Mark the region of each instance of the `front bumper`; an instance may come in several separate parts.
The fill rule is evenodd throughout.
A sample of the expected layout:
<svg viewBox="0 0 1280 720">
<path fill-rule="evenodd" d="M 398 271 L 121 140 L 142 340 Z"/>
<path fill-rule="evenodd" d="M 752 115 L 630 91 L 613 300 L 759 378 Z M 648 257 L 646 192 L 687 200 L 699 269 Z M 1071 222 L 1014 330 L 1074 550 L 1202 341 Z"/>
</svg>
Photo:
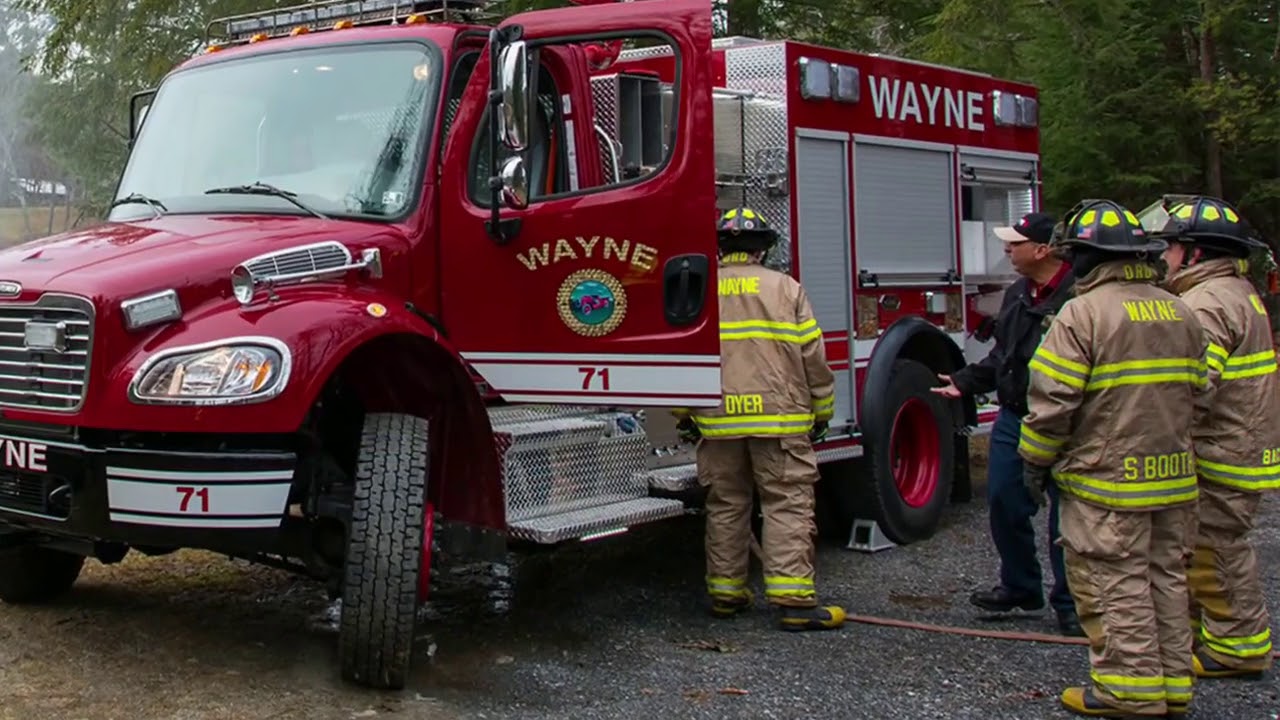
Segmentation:
<svg viewBox="0 0 1280 720">
<path fill-rule="evenodd" d="M 285 520 L 297 462 L 295 453 L 284 451 L 203 451 L 141 449 L 88 444 L 69 437 L 54 439 L 5 431 L 0 434 L 0 529 L 31 531 L 68 537 L 141 545 L 206 547 L 229 544 L 212 538 L 234 536 L 263 539 L 276 536 Z"/>
</svg>

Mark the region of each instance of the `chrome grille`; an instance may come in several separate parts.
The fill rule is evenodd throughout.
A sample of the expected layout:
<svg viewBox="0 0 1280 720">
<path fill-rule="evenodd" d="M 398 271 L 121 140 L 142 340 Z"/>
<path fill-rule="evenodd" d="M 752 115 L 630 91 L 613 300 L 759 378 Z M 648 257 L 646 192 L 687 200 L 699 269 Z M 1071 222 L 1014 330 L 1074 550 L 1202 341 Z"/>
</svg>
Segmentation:
<svg viewBox="0 0 1280 720">
<path fill-rule="evenodd" d="M 255 277 L 260 279 L 302 273 L 322 273 L 344 267 L 351 262 L 350 252 L 343 244 L 336 242 L 325 242 L 316 244 L 292 248 L 263 255 L 251 259 L 244 264 Z"/>
<path fill-rule="evenodd" d="M 0 303 L 0 406 L 66 411 L 77 411 L 84 400 L 90 364 L 94 313 L 92 304 L 84 299 L 64 295 L 46 294 L 33 304 Z M 63 341 L 61 350 L 27 348 L 27 327 L 33 322 L 57 326 Z"/>
</svg>

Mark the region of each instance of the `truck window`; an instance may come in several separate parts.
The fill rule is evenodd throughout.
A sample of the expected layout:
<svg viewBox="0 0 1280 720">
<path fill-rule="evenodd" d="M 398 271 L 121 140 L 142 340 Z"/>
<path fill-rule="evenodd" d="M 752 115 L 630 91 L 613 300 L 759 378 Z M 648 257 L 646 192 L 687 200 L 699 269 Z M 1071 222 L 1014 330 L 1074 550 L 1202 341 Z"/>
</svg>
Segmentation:
<svg viewBox="0 0 1280 720">
<path fill-rule="evenodd" d="M 536 100 L 530 109 L 528 148 L 524 151 L 529 183 L 529 201 L 570 192 L 570 170 L 567 166 L 566 137 L 564 120 L 561 112 L 560 91 L 546 63 L 539 62 L 536 83 Z M 487 206 L 490 198 L 488 180 L 491 169 L 487 131 L 489 114 L 487 109 L 482 118 L 473 146 L 470 181 L 470 194 L 472 201 L 481 206 Z M 500 145 L 499 149 L 500 163 L 513 153 Z"/>
<path fill-rule="evenodd" d="M 543 61 L 539 66 L 536 109 L 530 119 L 530 141 L 524 157 L 530 185 L 529 198 L 531 203 L 569 193 L 598 192 L 643 180 L 659 172 L 667 164 L 676 126 L 677 94 L 673 83 L 674 53 L 668 42 L 651 37 L 595 39 L 575 38 L 573 44 L 539 44 Z M 469 193 L 474 203 L 487 208 L 490 196 L 486 109 L 473 145 Z M 590 76 L 590 89 L 558 86 L 545 61 L 552 47 L 557 49 L 556 57 L 572 58 L 581 65 L 565 75 Z M 614 65 L 615 51 L 644 48 L 643 58 Z M 501 160 L 512 154 L 504 148 L 500 148 Z"/>
</svg>

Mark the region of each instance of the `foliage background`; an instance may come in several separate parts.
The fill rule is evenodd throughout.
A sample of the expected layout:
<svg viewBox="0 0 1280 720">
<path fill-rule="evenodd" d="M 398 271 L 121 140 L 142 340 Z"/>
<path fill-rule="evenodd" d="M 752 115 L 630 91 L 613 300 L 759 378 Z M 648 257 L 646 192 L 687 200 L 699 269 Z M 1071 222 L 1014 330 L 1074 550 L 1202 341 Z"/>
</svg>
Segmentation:
<svg viewBox="0 0 1280 720">
<path fill-rule="evenodd" d="M 1040 88 L 1045 209 L 1061 213 L 1083 196 L 1106 196 L 1139 210 L 1165 192 L 1219 194 L 1236 203 L 1273 243 L 1280 234 L 1280 0 L 714 0 L 720 33 L 798 39 L 839 47 L 901 55 L 979 70 L 1033 83 Z M 205 25 L 214 17 L 296 3 L 244 0 L 0 0 L 0 172 L 0 178 L 40 175 L 67 185 L 77 218 L 95 217 L 109 200 L 125 156 L 128 98 L 134 92 L 153 87 L 172 66 L 201 47 Z M 494 4 L 499 13 L 564 4 L 561 0 L 508 0 Z M 14 205 L 16 192 L 0 183 L 0 205 Z"/>
</svg>

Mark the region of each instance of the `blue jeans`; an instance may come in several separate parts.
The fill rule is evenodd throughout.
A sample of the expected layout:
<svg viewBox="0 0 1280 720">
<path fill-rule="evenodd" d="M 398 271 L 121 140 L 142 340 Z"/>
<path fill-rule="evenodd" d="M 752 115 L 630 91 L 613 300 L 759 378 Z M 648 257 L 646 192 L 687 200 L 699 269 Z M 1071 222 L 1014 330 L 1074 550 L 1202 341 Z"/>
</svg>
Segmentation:
<svg viewBox="0 0 1280 720">
<path fill-rule="evenodd" d="M 1001 559 L 1001 584 L 1017 595 L 1043 596 L 1041 567 L 1037 558 L 1036 535 L 1030 519 L 1040 510 L 1026 489 L 1023 480 L 1023 461 L 1017 452 L 1021 423 L 1017 414 L 1007 409 L 1001 409 L 991 429 L 988 470 L 988 503 L 991 534 Z M 1049 604 L 1057 611 L 1074 611 L 1074 602 L 1068 590 L 1063 551 L 1056 543 L 1059 537 L 1058 488 L 1051 482 L 1048 488 L 1048 505 L 1050 548 L 1050 562 L 1055 582 L 1049 596 Z"/>
</svg>

